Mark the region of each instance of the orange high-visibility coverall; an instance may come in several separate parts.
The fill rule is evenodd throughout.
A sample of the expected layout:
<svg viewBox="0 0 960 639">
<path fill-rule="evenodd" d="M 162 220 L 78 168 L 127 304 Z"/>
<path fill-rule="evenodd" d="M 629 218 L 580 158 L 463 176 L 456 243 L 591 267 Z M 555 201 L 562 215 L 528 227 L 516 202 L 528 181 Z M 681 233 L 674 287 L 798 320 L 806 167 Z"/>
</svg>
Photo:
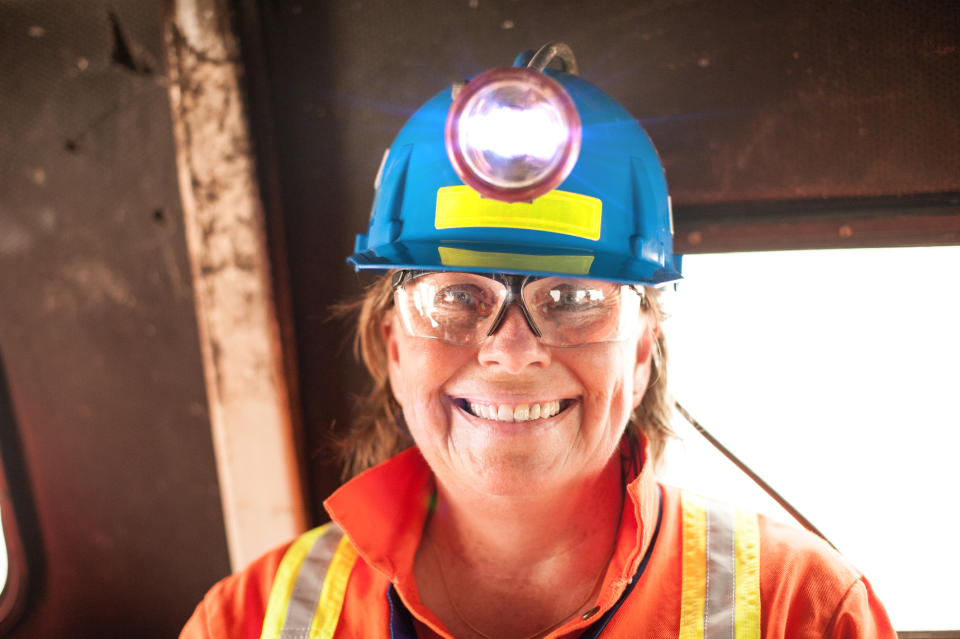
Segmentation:
<svg viewBox="0 0 960 639">
<path fill-rule="evenodd" d="M 387 593 L 391 582 L 412 617 L 419 634 L 428 627 L 445 638 L 449 636 L 438 619 L 420 601 L 411 569 L 434 490 L 432 474 L 416 447 L 410 449 L 348 482 L 324 503 L 333 520 L 341 527 L 360 555 L 350 572 L 335 637 L 390 638 L 390 610 Z M 790 638 L 897 639 L 888 617 L 865 578 L 824 542 L 810 534 L 758 516 L 759 549 L 760 636 L 766 639 Z M 642 575 L 599 636 L 677 639 L 680 635 L 682 568 L 682 519 L 679 489 L 658 486 L 649 468 L 644 468 L 628 486 L 617 544 L 597 601 L 598 612 L 589 619 L 573 618 L 548 636 L 576 635 L 615 605 L 654 542 Z M 261 635 L 267 603 L 277 569 L 286 550 L 286 545 L 264 555 L 245 570 L 216 584 L 203 599 L 182 631 L 181 639 L 258 639 Z M 659 516 L 660 526 L 653 540 Z"/>
</svg>

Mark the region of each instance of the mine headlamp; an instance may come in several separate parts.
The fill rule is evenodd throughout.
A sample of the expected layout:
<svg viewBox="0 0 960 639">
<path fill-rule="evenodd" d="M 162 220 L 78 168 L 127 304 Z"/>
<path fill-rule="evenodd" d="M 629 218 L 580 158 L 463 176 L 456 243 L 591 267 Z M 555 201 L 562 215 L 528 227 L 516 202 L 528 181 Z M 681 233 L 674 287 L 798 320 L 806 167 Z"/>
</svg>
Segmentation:
<svg viewBox="0 0 960 639">
<path fill-rule="evenodd" d="M 534 52 L 522 52 L 509 68 L 482 73 L 443 89 L 415 111 L 397 135 L 383 159 L 375 181 L 376 190 L 367 231 L 358 235 L 350 262 L 359 270 L 383 271 L 411 269 L 572 277 L 657 287 L 680 279 L 680 258 L 673 254 L 670 203 L 663 168 L 652 142 L 637 120 L 609 95 L 580 77 L 573 52 L 564 43 L 549 43 Z M 563 344 L 596 338 L 588 335 L 559 339 Z"/>
<path fill-rule="evenodd" d="M 468 185 L 485 197 L 507 202 L 531 201 L 555 188 L 570 174 L 578 158 L 581 140 L 581 122 L 573 100 L 560 83 L 534 67 L 494 68 L 473 78 L 460 89 L 453 101 L 446 120 L 445 141 L 448 156 L 459 177 Z"/>
</svg>

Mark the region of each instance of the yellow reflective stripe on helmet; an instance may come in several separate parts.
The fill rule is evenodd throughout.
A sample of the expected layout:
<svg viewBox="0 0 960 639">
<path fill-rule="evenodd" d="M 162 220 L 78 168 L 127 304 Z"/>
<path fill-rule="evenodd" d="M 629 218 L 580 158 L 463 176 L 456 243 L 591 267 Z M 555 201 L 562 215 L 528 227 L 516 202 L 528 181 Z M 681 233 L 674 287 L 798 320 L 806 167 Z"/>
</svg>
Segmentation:
<svg viewBox="0 0 960 639">
<path fill-rule="evenodd" d="M 261 639 L 276 639 L 280 637 L 287 614 L 291 595 L 295 586 L 300 567 L 309 552 L 316 542 L 329 528 L 330 523 L 305 533 L 296 539 L 286 552 L 275 575 L 268 601 Z"/>
<path fill-rule="evenodd" d="M 682 510 L 682 568 L 680 626 L 679 639 L 702 639 L 704 635 L 704 616 L 706 596 L 706 513 L 703 497 L 684 491 L 681 496 Z"/>
<path fill-rule="evenodd" d="M 309 633 L 309 639 L 331 639 L 334 635 L 340 615 L 350 574 L 357 559 L 358 554 L 345 534 L 341 539 L 336 551 L 327 571 L 314 620 Z"/>
<path fill-rule="evenodd" d="M 735 619 L 735 639 L 759 639 L 761 635 L 760 628 L 760 608 L 761 610 L 759 575 L 759 533 L 757 516 L 752 513 L 744 513 L 738 510 L 736 514 L 735 524 L 736 528 L 735 539 L 736 574 Z"/>
<path fill-rule="evenodd" d="M 593 240 L 600 239 L 602 209 L 602 201 L 597 198 L 575 193 L 553 190 L 531 202 L 509 203 L 482 197 L 468 185 L 440 187 L 437 193 L 435 223 L 436 229 L 448 229 L 478 227 L 510 228 L 551 232 Z"/>
<path fill-rule="evenodd" d="M 574 275 L 588 275 L 594 258 L 589 255 L 540 255 L 488 252 L 440 246 L 438 250 L 442 265 L 470 268 L 493 268 L 501 270 L 536 271 L 562 273 Z"/>
</svg>

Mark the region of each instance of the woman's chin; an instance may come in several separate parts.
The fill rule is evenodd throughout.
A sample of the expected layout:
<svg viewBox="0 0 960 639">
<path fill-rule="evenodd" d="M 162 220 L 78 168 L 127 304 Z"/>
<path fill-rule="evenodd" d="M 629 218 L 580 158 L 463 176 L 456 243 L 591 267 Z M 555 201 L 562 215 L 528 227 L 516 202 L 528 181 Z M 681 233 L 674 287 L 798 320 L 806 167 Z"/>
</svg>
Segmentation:
<svg viewBox="0 0 960 639">
<path fill-rule="evenodd" d="M 578 436 L 582 429 L 582 407 L 575 403 L 570 408 L 551 418 L 522 422 L 505 422 L 481 418 L 454 407 L 446 434 L 432 451 L 424 453 L 433 470 L 443 482 L 459 489 L 492 496 L 529 496 L 567 487 L 582 471 L 575 462 L 580 445 Z"/>
<path fill-rule="evenodd" d="M 523 449 L 490 446 L 472 452 L 463 459 L 457 474 L 458 483 L 467 484 L 473 491 L 493 496 L 530 495 L 542 493 L 561 481 L 561 460 L 558 455 L 548 455 L 543 449 L 527 451 Z"/>
</svg>

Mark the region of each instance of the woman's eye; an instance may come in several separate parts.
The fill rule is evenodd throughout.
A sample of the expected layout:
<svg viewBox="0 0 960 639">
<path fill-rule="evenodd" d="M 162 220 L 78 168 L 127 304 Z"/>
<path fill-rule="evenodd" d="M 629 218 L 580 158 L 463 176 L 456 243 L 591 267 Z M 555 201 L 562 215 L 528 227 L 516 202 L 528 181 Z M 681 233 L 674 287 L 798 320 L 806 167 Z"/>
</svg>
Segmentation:
<svg viewBox="0 0 960 639">
<path fill-rule="evenodd" d="M 595 307 L 603 302 L 603 296 L 602 292 L 595 289 L 583 288 L 565 288 L 561 289 L 557 288 L 549 291 L 546 306 L 553 310 L 568 311 L 575 311 L 587 309 Z"/>
<path fill-rule="evenodd" d="M 467 305 L 471 305 L 473 301 L 473 296 L 469 293 L 463 290 L 449 290 L 449 289 L 442 292 L 442 301 L 447 304 L 452 304 L 464 306 Z"/>
<path fill-rule="evenodd" d="M 438 305 L 449 308 L 461 310 L 475 310 L 483 312 L 488 308 L 483 291 L 475 290 L 477 287 L 448 287 L 439 291 L 436 297 Z"/>
</svg>

